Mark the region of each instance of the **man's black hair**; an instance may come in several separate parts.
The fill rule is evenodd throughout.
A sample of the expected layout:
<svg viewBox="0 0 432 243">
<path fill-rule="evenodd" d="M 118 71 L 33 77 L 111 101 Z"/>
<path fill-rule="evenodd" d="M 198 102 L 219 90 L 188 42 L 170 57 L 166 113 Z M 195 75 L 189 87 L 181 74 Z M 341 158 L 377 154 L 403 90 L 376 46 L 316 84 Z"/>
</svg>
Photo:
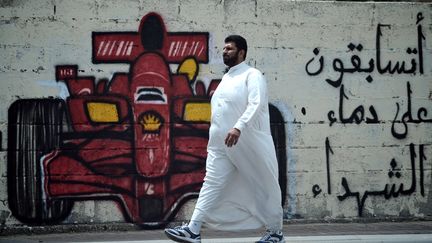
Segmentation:
<svg viewBox="0 0 432 243">
<path fill-rule="evenodd" d="M 232 42 L 234 42 L 239 51 L 242 50 L 244 50 L 244 58 L 246 58 L 247 50 L 247 43 L 246 39 L 239 35 L 231 35 L 225 38 L 225 43 Z"/>
</svg>

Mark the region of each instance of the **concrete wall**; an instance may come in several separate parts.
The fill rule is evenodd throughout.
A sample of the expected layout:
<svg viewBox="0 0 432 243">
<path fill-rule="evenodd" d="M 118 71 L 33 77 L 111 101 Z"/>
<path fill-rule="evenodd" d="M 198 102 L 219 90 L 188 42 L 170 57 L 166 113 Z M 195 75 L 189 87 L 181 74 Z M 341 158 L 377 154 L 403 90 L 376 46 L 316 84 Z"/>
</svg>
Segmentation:
<svg viewBox="0 0 432 243">
<path fill-rule="evenodd" d="M 14 0 L 1 2 L 0 16 L 0 139 L 0 221 L 1 225 L 51 223 L 58 224 L 124 222 L 147 224 L 188 219 L 203 175 L 209 92 L 225 72 L 221 56 L 224 37 L 233 33 L 242 34 L 249 42 L 248 63 L 260 69 L 267 77 L 272 109 L 272 125 L 278 150 L 282 189 L 286 198 L 284 204 L 285 218 L 315 220 L 342 219 L 429 218 L 432 213 L 432 47 L 432 5 L 425 3 L 380 3 L 356 2 L 256 0 L 194 1 L 147 1 L 141 0 L 115 1 Z M 140 87 L 158 86 L 167 94 L 164 108 L 154 102 L 138 103 L 134 92 Z M 139 83 L 138 73 L 157 72 L 165 78 Z M 186 112 L 186 102 L 191 101 L 192 109 Z"/>
</svg>

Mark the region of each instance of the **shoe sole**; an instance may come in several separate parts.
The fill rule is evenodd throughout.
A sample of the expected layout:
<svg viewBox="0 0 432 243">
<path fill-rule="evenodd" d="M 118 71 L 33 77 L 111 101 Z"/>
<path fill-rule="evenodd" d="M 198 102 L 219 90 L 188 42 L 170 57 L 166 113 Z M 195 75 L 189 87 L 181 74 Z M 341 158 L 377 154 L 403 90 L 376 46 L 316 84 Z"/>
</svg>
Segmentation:
<svg viewBox="0 0 432 243">
<path fill-rule="evenodd" d="M 279 241 L 279 243 L 286 243 L 285 239 L 281 239 L 283 240 Z M 260 243 L 260 241 L 256 241 L 255 243 Z"/>
<path fill-rule="evenodd" d="M 191 241 L 190 238 L 185 238 L 180 236 L 174 235 L 173 235 L 169 232 L 165 230 L 166 231 L 164 231 L 168 238 L 174 241 L 184 243 L 201 243 L 201 240 L 198 241 L 194 240 Z"/>
<path fill-rule="evenodd" d="M 278 242 L 280 243 L 286 243 L 286 241 L 284 240 L 280 241 Z M 254 243 L 260 243 L 262 241 L 257 241 Z"/>
</svg>

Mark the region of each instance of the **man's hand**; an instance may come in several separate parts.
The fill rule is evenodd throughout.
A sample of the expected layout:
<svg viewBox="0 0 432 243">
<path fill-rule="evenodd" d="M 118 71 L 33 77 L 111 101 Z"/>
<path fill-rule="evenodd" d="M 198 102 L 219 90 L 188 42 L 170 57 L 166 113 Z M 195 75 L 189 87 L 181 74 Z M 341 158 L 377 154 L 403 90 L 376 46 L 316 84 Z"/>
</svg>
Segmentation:
<svg viewBox="0 0 432 243">
<path fill-rule="evenodd" d="M 228 133 L 226 138 L 225 139 L 225 143 L 227 146 L 228 147 L 232 147 L 232 146 L 237 144 L 239 138 L 241 133 L 237 128 L 232 128 Z"/>
</svg>

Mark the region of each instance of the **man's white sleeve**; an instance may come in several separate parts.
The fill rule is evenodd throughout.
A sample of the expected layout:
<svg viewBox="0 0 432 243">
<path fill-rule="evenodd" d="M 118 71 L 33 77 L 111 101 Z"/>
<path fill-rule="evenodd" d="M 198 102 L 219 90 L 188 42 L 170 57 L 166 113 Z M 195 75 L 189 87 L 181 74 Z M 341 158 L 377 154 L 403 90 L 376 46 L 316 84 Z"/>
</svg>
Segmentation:
<svg viewBox="0 0 432 243">
<path fill-rule="evenodd" d="M 252 121 L 253 121 L 261 109 L 263 105 L 268 105 L 264 104 L 267 99 L 265 98 L 267 90 L 266 89 L 266 81 L 264 77 L 258 70 L 255 70 L 249 74 L 246 82 L 248 93 L 248 103 L 245 111 L 238 120 L 234 126 L 236 128 L 241 131 L 245 127 Z"/>
</svg>

